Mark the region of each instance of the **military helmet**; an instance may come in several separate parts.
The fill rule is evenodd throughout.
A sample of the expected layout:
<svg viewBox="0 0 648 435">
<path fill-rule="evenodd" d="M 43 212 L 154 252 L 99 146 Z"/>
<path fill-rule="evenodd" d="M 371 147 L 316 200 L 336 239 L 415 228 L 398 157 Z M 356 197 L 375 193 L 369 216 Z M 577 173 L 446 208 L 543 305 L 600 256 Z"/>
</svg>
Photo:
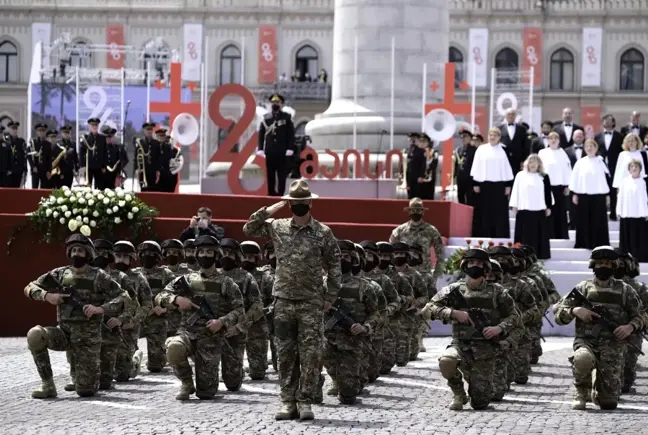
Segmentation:
<svg viewBox="0 0 648 435">
<path fill-rule="evenodd" d="M 96 250 L 113 251 L 114 247 L 113 243 L 105 239 L 95 239 L 93 242 L 95 249 Z"/>
<path fill-rule="evenodd" d="M 528 258 L 527 252 L 523 249 L 519 247 L 515 247 L 511 248 L 511 253 L 514 259 L 515 259 L 519 261 L 521 266 L 521 270 L 525 270 L 528 266 L 530 263 L 527 262 Z"/>
<path fill-rule="evenodd" d="M 338 239 L 337 242 L 338 248 L 339 246 L 340 251 L 345 252 L 355 252 L 355 245 L 352 241 L 348 240 Z"/>
<path fill-rule="evenodd" d="M 113 248 L 114 253 L 126 254 L 134 259 L 136 258 L 136 250 L 134 246 L 131 242 L 126 240 L 122 240 L 114 243 Z"/>
<path fill-rule="evenodd" d="M 240 243 L 237 241 L 231 238 L 223 238 L 220 243 L 221 249 L 225 249 L 230 250 L 237 254 L 241 254 L 242 253 Z"/>
<path fill-rule="evenodd" d="M 216 248 L 220 247 L 220 243 L 215 237 L 208 235 L 202 235 L 197 237 L 194 241 L 194 248 L 203 248 L 207 247 L 212 248 Z"/>
<path fill-rule="evenodd" d="M 195 247 L 195 239 L 188 239 L 184 241 L 183 244 L 184 249 L 194 249 Z"/>
<path fill-rule="evenodd" d="M 509 247 L 502 245 L 498 245 L 500 246 L 494 246 L 488 249 L 488 253 L 493 256 L 511 256 L 512 254 L 511 250 Z"/>
<path fill-rule="evenodd" d="M 461 270 L 465 272 L 465 269 L 468 262 L 473 261 L 480 261 L 484 266 L 486 272 L 490 271 L 491 267 L 490 258 L 489 254 L 483 249 L 479 248 L 472 248 L 467 250 L 463 253 L 462 258 L 460 265 Z"/>
<path fill-rule="evenodd" d="M 162 252 L 162 250 L 160 246 L 157 242 L 150 240 L 149 241 L 145 241 L 140 244 L 137 249 L 139 255 L 141 255 L 145 253 L 152 253 L 158 255 L 156 256 L 161 256 Z"/>
<path fill-rule="evenodd" d="M 414 243 L 409 246 L 411 252 L 420 253 L 418 254 L 423 254 L 423 248 L 420 244 L 416 243 Z"/>
<path fill-rule="evenodd" d="M 167 239 L 162 242 L 160 246 L 163 251 L 169 249 L 176 249 L 183 250 L 185 247 L 183 243 L 180 240 L 176 239 Z"/>
<path fill-rule="evenodd" d="M 359 245 L 366 251 L 371 251 L 377 254 L 379 250 L 377 244 L 372 241 L 366 240 L 359 243 Z"/>
<path fill-rule="evenodd" d="M 395 251 L 393 247 L 390 243 L 382 241 L 381 242 L 377 242 L 376 245 L 380 254 L 391 254 Z"/>
<path fill-rule="evenodd" d="M 492 272 L 498 274 L 503 274 L 503 270 L 499 262 L 493 259 L 490 259 L 491 269 Z"/>
<path fill-rule="evenodd" d="M 356 252 L 362 257 L 366 256 L 365 255 L 365 251 L 363 247 L 359 244 L 358 243 L 354 243 L 354 247 Z"/>
<path fill-rule="evenodd" d="M 261 255 L 261 249 L 257 242 L 251 241 L 244 241 L 240 243 L 240 246 L 242 253 L 252 255 Z"/>
<path fill-rule="evenodd" d="M 537 262 L 538 258 L 537 257 L 536 251 L 534 247 L 529 245 L 520 245 L 520 248 L 527 254 L 527 258 L 533 263 Z"/>
<path fill-rule="evenodd" d="M 69 259 L 72 247 L 77 246 L 81 246 L 86 252 L 90 260 L 95 258 L 95 249 L 92 240 L 85 236 L 79 233 L 74 233 L 65 240 L 66 255 Z"/>
<path fill-rule="evenodd" d="M 615 251 L 613 247 L 609 246 L 600 246 L 593 249 L 590 256 L 589 267 L 590 269 L 594 269 L 595 263 L 600 260 L 607 261 L 611 261 L 616 263 L 620 258 L 619 253 Z"/>
<path fill-rule="evenodd" d="M 409 253 L 410 249 L 410 245 L 407 244 L 402 242 L 394 242 L 396 243 L 392 243 L 393 251 L 395 253 L 402 252 Z"/>
</svg>

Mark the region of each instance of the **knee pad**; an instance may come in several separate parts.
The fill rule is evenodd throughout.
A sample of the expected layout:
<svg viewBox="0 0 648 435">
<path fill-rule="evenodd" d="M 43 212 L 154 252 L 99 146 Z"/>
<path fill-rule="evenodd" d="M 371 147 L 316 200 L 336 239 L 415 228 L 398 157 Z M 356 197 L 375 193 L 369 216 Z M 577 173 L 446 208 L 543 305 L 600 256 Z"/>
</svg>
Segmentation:
<svg viewBox="0 0 648 435">
<path fill-rule="evenodd" d="M 456 359 L 445 357 L 441 357 L 439 360 L 439 368 L 441 373 L 444 378 L 448 379 L 452 378 L 456 374 L 458 366 L 458 362 Z"/>
<path fill-rule="evenodd" d="M 48 344 L 48 337 L 46 329 L 39 325 L 30 329 L 27 334 L 27 341 L 28 347 L 30 351 L 35 352 L 43 350 L 47 348 Z"/>
<path fill-rule="evenodd" d="M 580 371 L 590 371 L 594 369 L 596 364 L 595 356 L 588 350 L 582 348 L 575 351 L 573 357 L 573 364 L 574 368 Z"/>
<path fill-rule="evenodd" d="M 178 365 L 186 361 L 187 357 L 187 350 L 183 343 L 173 340 L 169 340 L 167 344 L 166 352 L 167 360 L 170 365 Z"/>
<path fill-rule="evenodd" d="M 613 410 L 617 408 L 618 403 L 616 400 L 610 399 L 607 398 L 603 399 L 599 396 L 598 400 L 599 402 L 599 407 L 603 410 Z"/>
</svg>

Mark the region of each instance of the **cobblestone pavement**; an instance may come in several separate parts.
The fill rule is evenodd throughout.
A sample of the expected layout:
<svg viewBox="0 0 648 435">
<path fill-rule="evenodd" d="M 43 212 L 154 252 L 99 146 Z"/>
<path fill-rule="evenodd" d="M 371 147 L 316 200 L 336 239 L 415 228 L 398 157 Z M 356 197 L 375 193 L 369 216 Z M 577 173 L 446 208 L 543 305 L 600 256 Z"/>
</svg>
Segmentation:
<svg viewBox="0 0 648 435">
<path fill-rule="evenodd" d="M 362 397 L 361 404 L 351 407 L 338 405 L 335 398 L 326 396 L 324 405 L 315 406 L 316 420 L 312 422 L 275 422 L 273 416 L 277 408 L 277 375 L 271 370 L 267 381 L 245 381 L 242 390 L 236 393 L 222 392 L 213 402 L 193 400 L 184 404 L 173 399 L 179 383 L 168 368 L 162 374 L 149 374 L 145 369 L 139 379 L 123 384 L 94 398 L 83 399 L 64 391 L 68 368 L 63 352 L 50 352 L 59 395 L 57 399 L 42 401 L 30 399 L 30 393 L 39 383 L 33 362 L 22 338 L 0 338 L 0 360 L 2 364 L 0 375 L 0 433 L 5 435 L 60 434 L 105 434 L 120 435 L 149 434 L 295 434 L 331 433 L 342 434 L 441 434 L 445 435 L 546 434 L 554 435 L 579 433 L 596 434 L 643 434 L 648 426 L 648 370 L 642 369 L 639 374 L 637 394 L 624 396 L 618 410 L 611 412 L 598 411 L 590 403 L 586 412 L 572 411 L 570 407 L 573 391 L 567 358 L 571 350 L 571 338 L 551 338 L 544 344 L 545 352 L 526 386 L 516 386 L 504 401 L 493 405 L 486 411 L 477 412 L 468 408 L 460 413 L 447 410 L 450 392 L 438 371 L 437 358 L 448 342 L 447 338 L 426 338 L 427 352 L 422 354 L 420 359 L 369 386 L 370 394 Z M 643 357 L 639 362 L 648 365 L 648 359 Z"/>
</svg>

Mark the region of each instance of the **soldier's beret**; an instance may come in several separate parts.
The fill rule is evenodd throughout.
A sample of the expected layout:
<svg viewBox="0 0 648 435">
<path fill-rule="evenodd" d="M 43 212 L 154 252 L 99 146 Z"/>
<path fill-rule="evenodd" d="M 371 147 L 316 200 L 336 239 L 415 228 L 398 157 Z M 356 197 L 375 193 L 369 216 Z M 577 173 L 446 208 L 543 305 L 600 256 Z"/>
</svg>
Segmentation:
<svg viewBox="0 0 648 435">
<path fill-rule="evenodd" d="M 410 248 L 410 246 L 408 244 L 400 242 L 394 242 L 396 243 L 392 243 L 393 251 L 396 252 L 409 252 Z"/>
<path fill-rule="evenodd" d="M 7 125 L 8 128 L 18 128 L 20 125 L 20 123 L 16 121 L 11 121 L 13 122 L 9 122 Z"/>
<path fill-rule="evenodd" d="M 245 254 L 256 255 L 260 255 L 261 253 L 261 249 L 259 245 L 255 242 L 253 241 L 243 241 L 240 245 L 241 251 Z"/>
<path fill-rule="evenodd" d="M 184 245 L 183 244 L 180 240 L 176 239 L 167 239 L 162 242 L 160 246 L 162 250 L 171 249 L 180 249 L 180 250 L 184 249 Z"/>
<path fill-rule="evenodd" d="M 58 136 L 58 132 L 55 130 L 49 130 L 48 132 L 47 130 L 46 136 L 49 137 L 54 136 Z"/>
<path fill-rule="evenodd" d="M 364 248 L 359 244 L 355 243 L 354 246 L 356 252 L 363 255 L 364 257 L 365 252 Z"/>
<path fill-rule="evenodd" d="M 66 125 L 60 128 L 61 132 L 70 132 L 72 131 L 72 127 L 70 125 Z"/>
<path fill-rule="evenodd" d="M 352 241 L 348 240 L 337 240 L 338 247 L 339 247 L 342 252 L 348 252 L 355 251 L 355 245 Z"/>
<path fill-rule="evenodd" d="M 609 260 L 614 261 L 619 259 L 619 254 L 610 246 L 600 246 L 592 250 L 590 260 Z"/>
<path fill-rule="evenodd" d="M 116 242 L 113 246 L 113 251 L 116 253 L 131 254 L 135 254 L 136 250 L 134 246 L 131 242 L 126 240 Z"/>
<path fill-rule="evenodd" d="M 162 251 L 160 246 L 157 242 L 148 240 L 150 241 L 145 241 L 140 244 L 137 249 L 139 253 L 148 252 L 152 252 L 158 254 L 160 256 Z"/>
<path fill-rule="evenodd" d="M 279 93 L 275 93 L 269 96 L 269 101 L 272 102 L 279 102 L 284 103 L 285 101 L 285 97 Z"/>
<path fill-rule="evenodd" d="M 366 251 L 378 252 L 378 247 L 375 242 L 367 240 L 360 242 L 360 246 Z"/>
<path fill-rule="evenodd" d="M 423 248 L 420 244 L 416 243 L 414 243 L 410 245 L 410 251 L 411 251 L 423 254 Z"/>
<path fill-rule="evenodd" d="M 266 252 L 274 252 L 274 246 L 272 241 L 267 241 L 263 246 L 263 251 Z"/>
<path fill-rule="evenodd" d="M 465 251 L 462 258 L 464 260 L 478 260 L 490 263 L 490 257 L 488 253 L 484 249 L 478 248 L 472 248 Z"/>
<path fill-rule="evenodd" d="M 201 235 L 196 238 L 193 243 L 193 247 L 197 248 L 202 247 L 219 247 L 220 245 L 219 241 L 214 237 L 209 235 Z M 186 244 L 184 248 L 187 248 Z"/>
<path fill-rule="evenodd" d="M 511 250 L 509 247 L 505 246 L 495 246 L 488 250 L 490 255 L 497 256 L 508 256 L 512 255 Z"/>
<path fill-rule="evenodd" d="M 195 240 L 193 239 L 188 239 L 183 242 L 184 249 L 191 249 L 195 248 Z"/>
<path fill-rule="evenodd" d="M 224 249 L 228 249 L 237 252 L 241 252 L 241 247 L 239 242 L 233 239 L 229 238 L 223 238 L 220 243 L 221 248 Z"/>
<path fill-rule="evenodd" d="M 521 259 L 526 259 L 528 256 L 527 252 L 523 249 L 518 247 L 515 247 L 511 248 L 511 254 L 515 257 Z"/>
<path fill-rule="evenodd" d="M 390 243 L 386 242 L 378 242 L 376 243 L 378 250 L 379 253 L 390 253 L 390 254 L 394 252 L 394 248 L 393 247 Z"/>
<path fill-rule="evenodd" d="M 495 260 L 491 259 L 490 258 L 491 269 L 493 272 L 498 273 L 503 273 L 503 270 L 499 262 Z"/>
<path fill-rule="evenodd" d="M 101 122 L 99 118 L 90 118 L 89 120 L 88 118 L 87 124 L 92 125 L 97 125 Z"/>
<path fill-rule="evenodd" d="M 114 247 L 113 243 L 105 239 L 95 239 L 93 242 L 94 246 L 96 250 L 112 250 L 115 248 Z"/>
</svg>

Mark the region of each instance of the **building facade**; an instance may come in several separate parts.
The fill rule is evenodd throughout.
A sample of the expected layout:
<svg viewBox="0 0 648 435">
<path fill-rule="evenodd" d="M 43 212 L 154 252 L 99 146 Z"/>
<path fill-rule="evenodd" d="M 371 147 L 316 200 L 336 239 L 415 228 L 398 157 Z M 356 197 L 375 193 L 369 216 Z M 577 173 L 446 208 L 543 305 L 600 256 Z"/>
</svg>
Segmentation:
<svg viewBox="0 0 648 435">
<path fill-rule="evenodd" d="M 285 91 L 296 111 L 295 120 L 300 133 L 308 121 L 328 107 L 331 84 L 317 79 L 323 70 L 328 75 L 332 70 L 334 0 L 108 0 L 100 4 L 74 0 L 4 0 L 0 17 L 0 124 L 14 118 L 24 123 L 27 113 L 27 90 L 33 55 L 32 23 L 52 23 L 51 40 L 64 33 L 71 35 L 74 48 L 70 55 L 70 65 L 88 68 L 105 68 L 106 56 L 84 50 L 84 46 L 106 44 L 106 24 L 123 23 L 125 45 L 143 48 L 157 37 L 170 51 L 183 49 L 183 23 L 202 23 L 205 40 L 202 58 L 208 65 L 207 83 L 211 90 L 224 83 L 243 83 L 261 98 L 278 87 Z M 457 63 L 458 82 L 467 78 L 470 28 L 488 28 L 487 68 L 518 69 L 524 64 L 524 30 L 530 27 L 541 29 L 541 81 L 535 89 L 534 103 L 542 108 L 542 118 L 558 120 L 563 107 L 572 107 L 578 121 L 581 107 L 599 106 L 602 113 L 611 113 L 624 123 L 631 111 L 647 109 L 648 3 L 644 0 L 592 0 L 587 2 L 566 0 L 447 0 L 451 3 L 449 60 Z M 598 87 L 583 87 L 581 81 L 583 62 L 583 30 L 586 26 L 603 28 L 601 83 Z M 276 29 L 277 85 L 260 85 L 258 72 L 263 54 L 259 41 L 260 26 L 272 26 Z M 477 90 L 477 104 L 488 106 L 490 93 L 488 87 Z M 231 104 L 231 117 L 235 119 L 240 113 L 240 104 Z M 164 59 L 154 59 L 163 66 L 172 59 L 170 55 Z M 293 74 L 301 75 L 302 79 L 290 80 Z M 313 81 L 303 81 L 307 72 Z"/>
</svg>

